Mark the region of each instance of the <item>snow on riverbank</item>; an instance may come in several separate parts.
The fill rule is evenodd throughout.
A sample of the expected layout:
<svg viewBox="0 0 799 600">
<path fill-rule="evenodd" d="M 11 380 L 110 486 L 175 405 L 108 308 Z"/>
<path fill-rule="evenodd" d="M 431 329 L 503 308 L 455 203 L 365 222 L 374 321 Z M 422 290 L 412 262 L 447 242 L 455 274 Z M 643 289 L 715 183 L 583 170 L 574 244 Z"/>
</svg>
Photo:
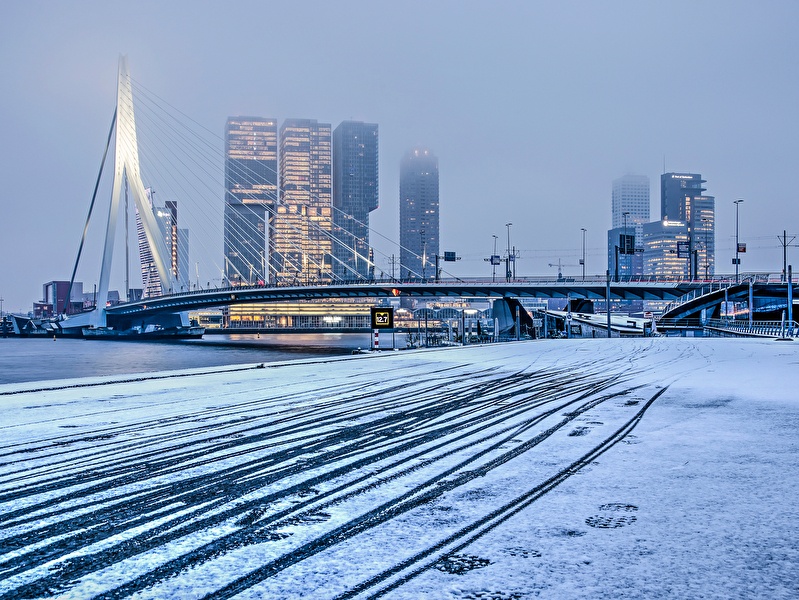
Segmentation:
<svg viewBox="0 0 799 600">
<path fill-rule="evenodd" d="M 180 372 L 152 378 L 114 378 L 0 386 L 0 599 L 50 597 L 223 598 L 351 598 L 381 594 L 389 598 L 795 598 L 799 593 L 799 511 L 795 494 L 799 486 L 799 398 L 796 381 L 799 345 L 776 341 L 650 338 L 641 340 L 561 340 L 397 353 Z"/>
</svg>

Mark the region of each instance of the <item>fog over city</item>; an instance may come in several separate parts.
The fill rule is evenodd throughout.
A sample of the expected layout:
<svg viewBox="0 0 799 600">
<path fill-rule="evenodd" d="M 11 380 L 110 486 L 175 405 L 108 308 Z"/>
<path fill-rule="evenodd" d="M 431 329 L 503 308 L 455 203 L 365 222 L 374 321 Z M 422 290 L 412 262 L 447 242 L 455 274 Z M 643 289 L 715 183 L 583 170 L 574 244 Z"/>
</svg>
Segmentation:
<svg viewBox="0 0 799 600">
<path fill-rule="evenodd" d="M 379 124 L 380 207 L 370 215 L 378 270 L 391 270 L 384 257 L 399 251 L 386 240 L 399 240 L 399 160 L 413 146 L 427 146 L 439 159 L 441 248 L 463 257 L 447 269 L 457 276 L 489 276 L 495 234 L 504 250 L 510 221 L 511 244 L 519 249 L 517 275 L 557 275 L 551 264 L 561 261 L 564 274 L 578 274 L 583 228 L 587 229 L 586 274 L 604 274 L 607 264 L 606 236 L 611 224 L 611 181 L 629 172 L 650 177 L 651 220 L 659 219 L 661 172 L 701 173 L 716 204 L 716 273 L 731 273 L 735 236 L 735 200 L 740 198 L 740 240 L 748 245 L 740 270 L 780 272 L 783 249 L 776 236 L 799 234 L 799 205 L 795 197 L 795 173 L 799 150 L 799 77 L 797 73 L 799 4 L 787 1 L 625 2 L 310 2 L 80 1 L 70 2 L 6 2 L 0 20 L 0 295 L 3 311 L 26 312 L 41 295 L 43 282 L 70 278 L 115 104 L 118 59 L 127 55 L 133 80 L 221 138 L 228 115 L 315 119 L 335 126 L 351 118 Z M 88 292 L 99 276 L 100 248 L 91 245 L 78 276 Z M 202 256 L 190 256 L 203 282 L 220 277 Z M 210 259 L 220 262 L 223 194 L 220 186 L 217 254 Z M 788 262 L 799 269 L 799 247 L 788 247 Z M 111 286 L 122 289 L 123 279 L 116 274 Z M 191 239 L 192 253 L 202 245 Z M 107 194 L 97 201 L 107 207 Z"/>
</svg>

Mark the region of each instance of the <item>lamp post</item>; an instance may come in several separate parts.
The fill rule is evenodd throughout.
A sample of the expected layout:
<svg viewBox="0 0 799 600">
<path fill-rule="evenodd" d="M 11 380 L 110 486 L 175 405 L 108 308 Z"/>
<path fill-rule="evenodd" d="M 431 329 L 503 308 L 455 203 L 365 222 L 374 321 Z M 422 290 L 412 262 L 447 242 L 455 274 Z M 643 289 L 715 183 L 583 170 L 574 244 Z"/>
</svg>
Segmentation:
<svg viewBox="0 0 799 600">
<path fill-rule="evenodd" d="M 512 259 L 511 255 L 510 236 L 510 228 L 513 224 L 510 222 L 506 223 L 507 233 L 507 249 L 506 272 L 506 281 L 510 282 L 511 278 L 511 266 L 510 264 Z"/>
<path fill-rule="evenodd" d="M 582 257 L 580 262 L 582 269 L 582 280 L 585 281 L 585 252 L 586 228 L 581 228 L 582 236 Z"/>
<path fill-rule="evenodd" d="M 420 239 L 422 250 L 421 260 L 422 264 L 422 280 L 425 281 L 426 279 L 426 248 L 425 231 L 423 228 L 420 232 Z"/>
<path fill-rule="evenodd" d="M 734 201 L 736 209 L 735 234 L 736 251 L 735 254 L 735 279 L 736 285 L 739 281 L 739 266 L 740 262 L 739 255 L 739 245 L 738 241 L 739 237 L 739 204 L 745 201 L 742 199 L 738 199 Z"/>
<path fill-rule="evenodd" d="M 495 277 L 496 271 L 496 265 L 494 261 L 494 256 L 496 256 L 497 248 L 497 242 L 498 236 L 493 234 L 492 235 L 494 241 L 493 252 L 491 259 L 492 267 L 492 282 L 496 281 Z"/>
<path fill-rule="evenodd" d="M 702 217 L 701 221 L 703 225 L 704 233 L 705 263 L 705 279 L 707 280 L 709 277 L 709 253 L 708 238 L 708 234 L 710 219 Z"/>
<path fill-rule="evenodd" d="M 628 252 L 627 243 L 627 235 L 628 237 L 627 228 L 627 218 L 631 212 L 626 211 L 622 213 L 624 221 L 624 237 L 625 235 L 624 243 L 624 247 L 623 252 L 624 250 L 625 256 Z M 627 272 L 628 278 L 631 274 L 631 259 L 627 259 L 629 260 L 628 265 L 628 274 Z"/>
</svg>

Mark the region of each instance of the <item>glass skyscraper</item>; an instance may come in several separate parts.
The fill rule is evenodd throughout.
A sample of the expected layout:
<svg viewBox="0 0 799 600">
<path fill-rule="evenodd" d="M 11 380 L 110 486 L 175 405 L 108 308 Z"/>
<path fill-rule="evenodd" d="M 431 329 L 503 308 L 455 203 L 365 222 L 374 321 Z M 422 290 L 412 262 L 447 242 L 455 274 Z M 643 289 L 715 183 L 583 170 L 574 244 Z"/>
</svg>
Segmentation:
<svg viewBox="0 0 799 600">
<path fill-rule="evenodd" d="M 643 275 L 643 224 L 650 221 L 650 182 L 648 176 L 628 174 L 613 181 L 612 188 L 612 228 L 608 233 L 608 263 L 611 273 L 617 274 L 621 277 Z M 620 243 L 620 237 L 622 235 L 634 235 L 635 239 L 634 247 L 635 254 L 617 254 L 616 248 Z"/>
<path fill-rule="evenodd" d="M 283 122 L 280 129 L 280 200 L 275 210 L 273 221 L 271 263 L 272 270 L 278 280 L 297 283 L 312 283 L 316 281 L 329 281 L 332 277 L 332 188 L 331 125 L 308 119 L 290 119 Z"/>
<path fill-rule="evenodd" d="M 715 268 L 715 197 L 704 195 L 705 189 L 702 184 L 706 183 L 700 174 L 684 173 L 663 173 L 661 177 L 661 216 L 663 220 L 683 222 L 687 228 L 689 256 L 687 266 L 687 274 L 693 277 L 708 277 L 714 274 Z"/>
<path fill-rule="evenodd" d="M 343 121 L 333 132 L 333 192 L 332 197 L 333 215 L 333 274 L 339 280 L 370 278 L 374 272 L 369 260 L 369 213 L 378 207 L 378 125 L 354 121 Z"/>
<path fill-rule="evenodd" d="M 267 270 L 269 249 L 267 244 L 270 216 L 274 214 L 278 196 L 277 120 L 258 117 L 231 117 L 227 119 L 225 141 L 225 185 L 224 236 L 225 276 L 230 285 L 244 285 L 261 283 L 271 279 Z"/>
<path fill-rule="evenodd" d="M 644 265 L 645 273 L 652 276 L 668 278 L 688 276 L 688 256 L 684 256 L 680 249 L 688 243 L 688 229 L 684 222 L 680 221 L 663 219 L 643 225 Z"/>
<path fill-rule="evenodd" d="M 415 148 L 407 153 L 401 161 L 400 174 L 400 278 L 435 278 L 435 258 L 439 253 L 439 178 L 438 159 L 427 148 Z"/>
<path fill-rule="evenodd" d="M 170 271 L 173 280 L 162 287 L 161 279 L 156 267 L 152 249 L 147 239 L 144 226 L 138 209 L 136 209 L 135 216 L 141 271 L 143 293 L 142 297 L 147 298 L 161 295 L 164 286 L 169 293 L 175 291 L 174 286 L 179 285 L 178 278 L 181 258 L 178 245 L 178 222 L 177 218 L 178 206 L 176 201 L 166 201 L 163 206 L 155 206 L 154 191 L 149 187 L 145 191 L 161 236 L 164 242 L 164 248 L 168 254 L 163 259 Z M 188 261 L 187 255 L 183 260 Z"/>
</svg>

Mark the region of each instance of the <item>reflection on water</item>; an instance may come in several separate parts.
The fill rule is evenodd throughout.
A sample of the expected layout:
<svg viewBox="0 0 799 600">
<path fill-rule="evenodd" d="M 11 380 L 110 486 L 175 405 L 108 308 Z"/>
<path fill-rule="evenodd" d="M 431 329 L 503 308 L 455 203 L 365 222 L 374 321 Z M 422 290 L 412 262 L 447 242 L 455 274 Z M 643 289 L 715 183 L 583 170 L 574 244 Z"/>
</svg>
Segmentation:
<svg viewBox="0 0 799 600">
<path fill-rule="evenodd" d="M 307 358 L 323 355 L 349 354 L 356 348 L 369 348 L 370 334 L 337 334 L 240 334 L 206 335 L 202 340 L 166 342 L 148 342 L 68 339 L 0 338 L 0 384 L 8 383 L 106 375 L 115 375 L 277 361 Z"/>
</svg>

